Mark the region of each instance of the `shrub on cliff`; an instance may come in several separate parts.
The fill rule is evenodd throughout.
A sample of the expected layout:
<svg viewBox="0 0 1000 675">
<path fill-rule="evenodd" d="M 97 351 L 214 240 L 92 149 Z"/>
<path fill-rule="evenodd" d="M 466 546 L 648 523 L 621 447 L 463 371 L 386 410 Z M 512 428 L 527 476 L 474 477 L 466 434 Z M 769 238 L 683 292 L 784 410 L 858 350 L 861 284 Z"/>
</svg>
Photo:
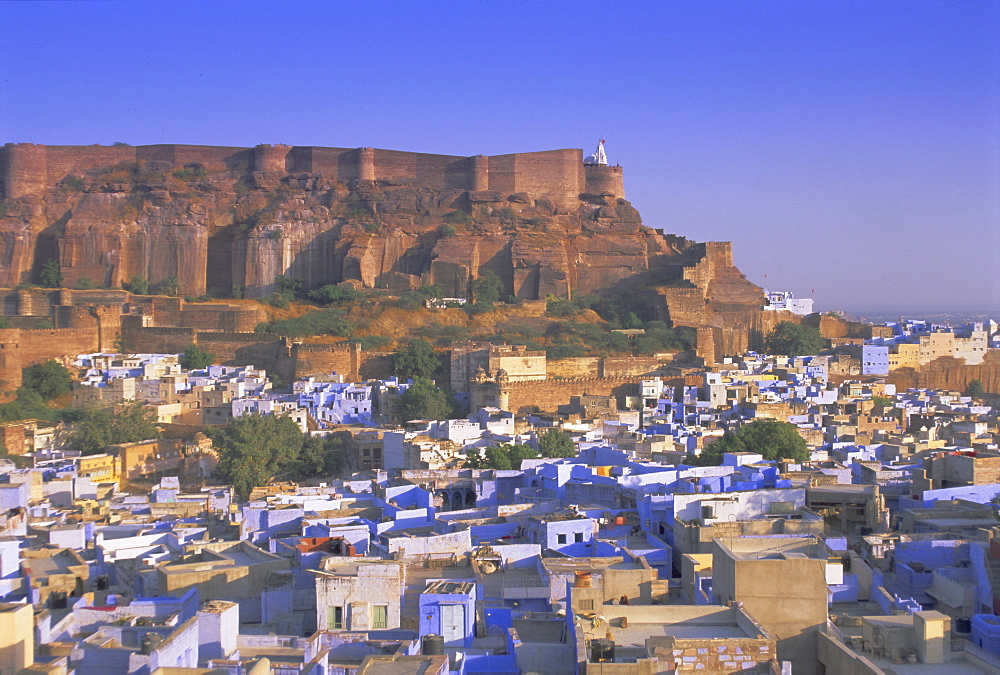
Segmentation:
<svg viewBox="0 0 1000 675">
<path fill-rule="evenodd" d="M 634 350 L 637 355 L 650 355 L 663 352 L 688 351 L 694 349 L 696 342 L 696 330 L 687 327 L 669 328 L 662 322 L 651 322 L 646 325 L 645 334 L 637 337 L 634 343 Z"/>
<path fill-rule="evenodd" d="M 133 276 L 129 281 L 123 284 L 123 289 L 135 295 L 148 295 L 150 290 L 150 284 L 143 276 Z"/>
<path fill-rule="evenodd" d="M 158 292 L 162 294 L 175 297 L 179 295 L 179 282 L 177 274 L 173 274 L 162 281 L 157 285 Z"/>
<path fill-rule="evenodd" d="M 330 309 L 311 311 L 298 317 L 261 323 L 255 328 L 255 332 L 262 333 L 270 332 L 287 337 L 304 337 L 320 335 L 332 335 L 340 337 L 349 337 L 356 326 L 345 318 L 343 310 L 331 308 Z"/>
<path fill-rule="evenodd" d="M 58 262 L 54 259 L 49 258 L 43 265 L 40 272 L 39 281 L 42 286 L 48 288 L 59 288 L 62 282 L 62 276 Z"/>
<path fill-rule="evenodd" d="M 479 309 L 487 309 L 492 307 L 500 298 L 504 291 L 504 284 L 497 274 L 491 271 L 487 272 L 471 282 L 470 289 L 475 303 L 475 307 Z"/>
<path fill-rule="evenodd" d="M 342 286 L 330 284 L 308 292 L 308 298 L 323 305 L 348 303 L 357 301 L 364 295 L 349 284 Z"/>
<path fill-rule="evenodd" d="M 445 215 L 443 219 L 447 223 L 455 225 L 467 224 L 471 223 L 475 220 L 472 215 L 464 211 L 456 210 Z"/>
</svg>

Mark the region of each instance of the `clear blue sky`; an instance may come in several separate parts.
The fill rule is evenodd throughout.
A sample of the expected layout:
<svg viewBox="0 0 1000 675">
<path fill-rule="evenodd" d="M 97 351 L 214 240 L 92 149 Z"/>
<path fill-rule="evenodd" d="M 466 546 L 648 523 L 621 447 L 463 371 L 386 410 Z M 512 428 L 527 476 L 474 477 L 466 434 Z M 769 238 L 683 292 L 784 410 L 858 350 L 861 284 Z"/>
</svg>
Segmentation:
<svg viewBox="0 0 1000 675">
<path fill-rule="evenodd" d="M 1000 1 L 987 1 L 721 2 L 510 2 L 469 0 L 462 2 L 0 2 L 0 142 L 67 144 L 167 142 L 247 146 L 259 143 L 374 147 L 464 155 L 592 146 L 604 136 L 610 161 L 624 165 L 628 196 L 648 224 L 698 240 L 733 240 L 737 265 L 757 284 L 814 296 L 820 308 L 911 313 L 943 308 L 1000 312 Z"/>
</svg>

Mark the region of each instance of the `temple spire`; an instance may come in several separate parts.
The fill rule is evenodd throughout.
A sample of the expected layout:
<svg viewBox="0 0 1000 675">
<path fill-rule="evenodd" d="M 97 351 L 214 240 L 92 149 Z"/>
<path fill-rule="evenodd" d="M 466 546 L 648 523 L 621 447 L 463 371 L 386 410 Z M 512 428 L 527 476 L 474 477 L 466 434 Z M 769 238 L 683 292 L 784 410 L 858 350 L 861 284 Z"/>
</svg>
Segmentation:
<svg viewBox="0 0 1000 675">
<path fill-rule="evenodd" d="M 608 163 L 606 153 L 604 147 L 605 140 L 601 139 L 594 154 L 587 156 L 584 162 L 587 165 L 599 165 L 606 166 Z"/>
</svg>

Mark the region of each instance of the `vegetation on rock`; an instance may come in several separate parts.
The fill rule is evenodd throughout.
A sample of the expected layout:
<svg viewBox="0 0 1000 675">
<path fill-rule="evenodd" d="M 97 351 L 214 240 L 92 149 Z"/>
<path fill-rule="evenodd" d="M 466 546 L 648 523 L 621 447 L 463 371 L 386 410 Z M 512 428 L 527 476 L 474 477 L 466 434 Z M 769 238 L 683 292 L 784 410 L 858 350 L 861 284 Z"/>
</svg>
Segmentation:
<svg viewBox="0 0 1000 675">
<path fill-rule="evenodd" d="M 22 388 L 36 392 L 45 402 L 71 392 L 72 377 L 68 369 L 52 359 L 42 363 L 26 367 L 22 371 Z"/>
</svg>

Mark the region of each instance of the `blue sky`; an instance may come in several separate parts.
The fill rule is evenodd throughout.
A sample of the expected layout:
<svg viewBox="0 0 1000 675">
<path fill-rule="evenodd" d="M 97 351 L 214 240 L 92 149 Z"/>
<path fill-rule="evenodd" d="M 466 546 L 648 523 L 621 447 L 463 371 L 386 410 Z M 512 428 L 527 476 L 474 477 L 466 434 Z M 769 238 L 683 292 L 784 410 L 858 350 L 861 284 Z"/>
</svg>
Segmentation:
<svg viewBox="0 0 1000 675">
<path fill-rule="evenodd" d="M 865 312 L 1000 311 L 1000 1 L 718 2 L 507 2 L 0 2 L 0 142 L 67 144 L 168 142 L 246 146 L 261 143 L 374 147 L 464 155 L 592 146 L 604 136 L 610 160 L 625 166 L 626 191 L 647 225 L 701 240 L 732 240 L 738 267 L 757 284 L 816 297 L 818 307 Z"/>
</svg>

